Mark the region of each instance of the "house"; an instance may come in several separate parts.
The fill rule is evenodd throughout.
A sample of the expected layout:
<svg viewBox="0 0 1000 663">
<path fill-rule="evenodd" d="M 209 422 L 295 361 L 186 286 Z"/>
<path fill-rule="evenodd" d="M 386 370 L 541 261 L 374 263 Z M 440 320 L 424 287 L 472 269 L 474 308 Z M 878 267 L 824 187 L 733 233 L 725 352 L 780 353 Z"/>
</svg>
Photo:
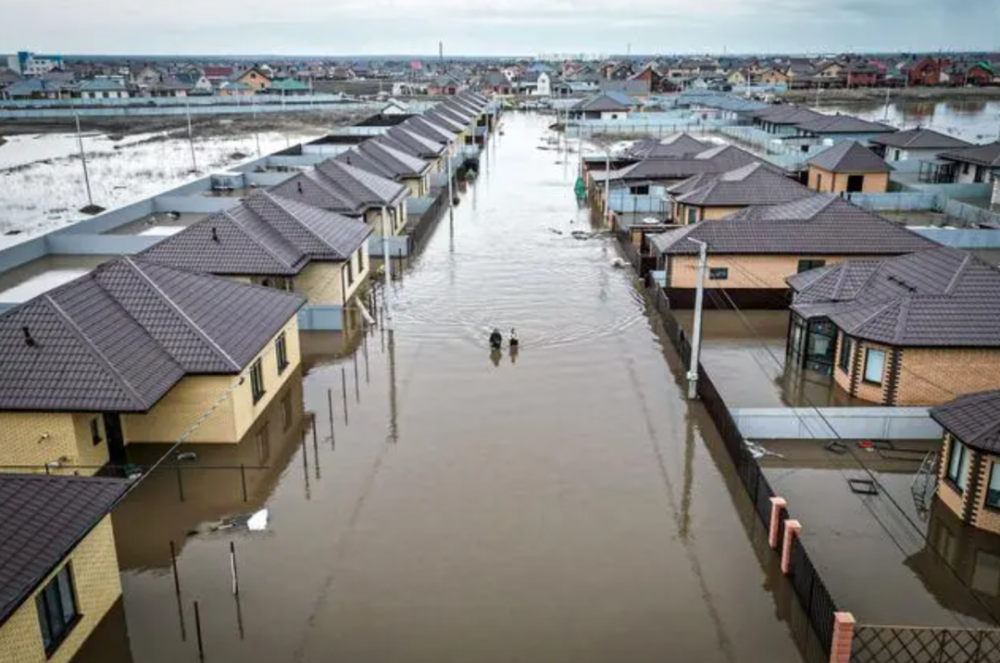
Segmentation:
<svg viewBox="0 0 1000 663">
<path fill-rule="evenodd" d="M 461 80 L 450 74 L 444 74 L 435 78 L 428 86 L 428 94 L 436 96 L 450 96 L 458 94 L 462 86 Z"/>
<path fill-rule="evenodd" d="M 666 79 L 654 65 L 653 62 L 645 66 L 638 72 L 631 76 L 631 80 L 642 80 L 648 85 L 648 89 L 652 92 L 666 92 L 665 85 Z"/>
<path fill-rule="evenodd" d="M 430 173 L 436 173 L 441 171 L 441 159 L 446 153 L 448 148 L 447 144 L 435 141 L 413 132 L 404 126 L 397 126 L 389 129 L 382 137 L 384 144 L 428 162 Z"/>
<path fill-rule="evenodd" d="M 956 399 L 931 409 L 929 414 L 945 430 L 938 469 L 936 494 L 939 500 L 965 524 L 1000 535 L 1000 419 L 1000 392 L 996 390 L 960 396 Z"/>
<path fill-rule="evenodd" d="M 965 251 L 947 247 L 939 247 L 888 259 L 850 261 L 806 272 L 787 279 L 794 293 L 788 347 L 789 364 L 834 376 L 834 381 L 853 397 L 888 406 L 923 406 L 943 404 L 959 395 L 1000 388 L 1000 296 L 1000 273 Z"/>
<path fill-rule="evenodd" d="M 312 90 L 309 84 L 293 78 L 274 79 L 266 92 L 282 96 L 299 96 L 312 94 Z"/>
<path fill-rule="evenodd" d="M 842 82 L 845 77 L 845 66 L 839 62 L 835 61 L 828 62 L 819 64 L 813 71 L 813 77 L 826 81 L 833 82 Z"/>
<path fill-rule="evenodd" d="M 299 294 L 312 304 L 346 306 L 368 279 L 370 264 L 366 241 L 372 230 L 361 221 L 277 196 L 265 191 L 246 198 L 235 207 L 212 215 L 159 242 L 140 254 L 143 259 L 183 269 L 228 277 L 238 281 Z"/>
<path fill-rule="evenodd" d="M 120 80 L 108 78 L 98 78 L 94 79 L 86 80 L 80 82 L 77 88 L 77 93 L 81 99 L 108 99 L 127 98 L 130 96 L 128 91 Z"/>
<path fill-rule="evenodd" d="M 235 73 L 230 80 L 237 83 L 242 83 L 251 89 L 256 93 L 267 91 L 271 86 L 272 77 L 266 73 L 263 68 L 257 67 L 252 67 L 244 71 Z"/>
<path fill-rule="evenodd" d="M 684 159 L 691 158 L 714 147 L 713 144 L 700 141 L 687 134 L 683 133 L 662 139 L 642 139 L 635 142 L 619 155 L 619 159 L 639 161 L 647 159 Z"/>
<path fill-rule="evenodd" d="M 63 55 L 45 55 L 26 51 L 22 51 L 7 57 L 7 67 L 21 75 L 27 77 L 40 76 L 54 70 L 61 70 L 64 66 Z"/>
<path fill-rule="evenodd" d="M 759 163 L 752 163 L 718 175 L 701 174 L 667 189 L 672 198 L 672 217 L 676 222 L 689 225 L 700 221 L 720 219 L 747 206 L 775 205 L 805 198 L 813 195 L 810 190 L 792 179 Z"/>
<path fill-rule="evenodd" d="M 892 167 L 871 150 L 852 140 L 846 140 L 835 145 L 808 160 L 808 187 L 816 191 L 837 194 L 846 193 L 884 193 L 888 191 L 889 177 Z"/>
<path fill-rule="evenodd" d="M 836 141 L 848 139 L 866 143 L 873 137 L 895 132 L 895 128 L 885 124 L 873 122 L 848 115 L 837 114 L 835 115 L 825 115 L 809 120 L 799 122 L 794 125 L 798 136 L 818 138 L 826 138 Z"/>
<path fill-rule="evenodd" d="M 336 156 L 335 160 L 351 165 L 371 173 L 403 184 L 407 187 L 410 197 L 420 197 L 427 196 L 429 192 L 429 183 L 430 163 L 393 146 L 392 142 L 380 136 L 363 142 L 356 147 Z"/>
<path fill-rule="evenodd" d="M 360 217 L 377 235 L 400 235 L 407 221 L 403 203 L 409 192 L 406 186 L 335 159 L 329 159 L 318 164 L 311 170 L 300 174 L 270 189 L 274 195 L 351 217 Z"/>
<path fill-rule="evenodd" d="M 152 83 L 143 88 L 144 92 L 149 96 L 154 97 L 187 97 L 191 91 L 191 86 L 172 76 L 161 76 L 160 80 Z"/>
<path fill-rule="evenodd" d="M 821 120 L 828 117 L 813 110 L 792 105 L 772 105 L 756 111 L 751 112 L 752 124 L 764 131 L 778 135 L 791 135 L 796 133 L 796 126 L 801 123 L 813 120 Z"/>
<path fill-rule="evenodd" d="M 219 84 L 218 90 L 218 94 L 223 97 L 236 97 L 253 96 L 255 92 L 247 84 L 229 81 L 226 81 Z"/>
<path fill-rule="evenodd" d="M 774 206 L 750 207 L 719 220 L 703 221 L 654 236 L 651 242 L 660 269 L 665 272 L 665 287 L 672 304 L 689 307 L 693 302 L 699 248 L 694 239 L 708 244 L 708 270 L 705 288 L 724 288 L 738 305 L 754 308 L 786 308 L 788 301 L 787 278 L 802 272 L 849 259 L 893 256 L 934 247 L 934 243 L 892 222 L 836 196 L 825 194 L 814 194 L 806 198 Z"/>
<path fill-rule="evenodd" d="M 878 68 L 866 62 L 855 62 L 850 64 L 845 68 L 846 76 L 846 83 L 849 88 L 858 87 L 875 87 L 881 85 L 883 81 L 883 72 Z"/>
<path fill-rule="evenodd" d="M 0 478 L 0 592 L 0 660 L 12 663 L 70 662 L 122 594 L 111 513 L 130 485 L 122 479 L 32 474 L 2 474 Z"/>
<path fill-rule="evenodd" d="M 214 86 L 218 87 L 223 83 L 231 80 L 232 76 L 236 73 L 233 66 L 216 65 L 214 66 L 205 66 L 202 71 L 204 75 Z"/>
<path fill-rule="evenodd" d="M 976 86 L 984 86 L 993 85 L 995 80 L 996 74 L 992 65 L 986 61 L 973 64 L 966 71 L 966 84 Z"/>
<path fill-rule="evenodd" d="M 788 73 L 773 68 L 765 69 L 760 76 L 760 80 L 762 84 L 770 86 L 789 85 L 791 79 Z"/>
<path fill-rule="evenodd" d="M 47 81 L 40 78 L 28 78 L 10 84 L 3 89 L 3 98 L 11 100 L 46 99 L 62 99 L 71 97 L 75 85 L 56 81 Z"/>
<path fill-rule="evenodd" d="M 207 95 L 212 94 L 214 88 L 211 81 L 197 70 L 193 69 L 176 74 L 175 79 L 186 87 L 189 94 L 202 95 Z"/>
<path fill-rule="evenodd" d="M 870 139 L 872 150 L 888 162 L 892 163 L 911 160 L 924 161 L 936 161 L 941 153 L 973 147 L 971 144 L 957 138 L 933 130 L 918 128 L 881 135 Z"/>
<path fill-rule="evenodd" d="M 501 72 L 489 72 L 482 78 L 481 87 L 484 93 L 494 95 L 509 95 L 513 93 L 514 87 L 510 79 Z"/>
<path fill-rule="evenodd" d="M 944 72 L 947 62 L 938 58 L 926 57 L 911 66 L 908 70 L 908 82 L 910 86 L 935 86 L 943 84 Z"/>
<path fill-rule="evenodd" d="M 173 268 L 135 257 L 123 257 L 103 263 L 89 273 L 0 314 L 0 464 L 93 474 L 108 462 L 122 463 L 126 444 L 174 442 L 182 438 L 188 443 L 237 443 L 299 361 L 296 313 L 305 301 L 300 296 Z"/>
<path fill-rule="evenodd" d="M 614 92 L 603 92 L 584 99 L 572 106 L 568 111 L 569 117 L 575 119 L 615 120 L 624 119 L 632 110 L 636 104 L 633 100 L 626 95 Z"/>
<path fill-rule="evenodd" d="M 971 183 L 988 183 L 1000 180 L 1000 142 L 993 143 L 945 152 L 939 155 L 940 159 L 950 165 L 951 181 L 964 184 Z"/>
<path fill-rule="evenodd" d="M 752 76 L 747 70 L 735 69 L 727 75 L 726 80 L 730 86 L 743 86 L 752 82 Z"/>
</svg>

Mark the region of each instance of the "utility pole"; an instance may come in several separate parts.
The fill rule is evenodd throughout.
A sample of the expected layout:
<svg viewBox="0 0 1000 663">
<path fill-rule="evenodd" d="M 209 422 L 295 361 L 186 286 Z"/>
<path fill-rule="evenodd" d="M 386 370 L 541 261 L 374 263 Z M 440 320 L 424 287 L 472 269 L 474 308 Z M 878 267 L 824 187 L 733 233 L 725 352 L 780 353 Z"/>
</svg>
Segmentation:
<svg viewBox="0 0 1000 663">
<path fill-rule="evenodd" d="M 703 305 L 705 272 L 707 267 L 707 243 L 689 237 L 688 240 L 699 245 L 699 259 L 697 269 L 697 284 L 690 361 L 690 368 L 688 374 L 688 399 L 693 400 L 697 398 L 698 367 L 700 360 L 700 350 L 702 330 Z"/>
<path fill-rule="evenodd" d="M 382 242 L 383 262 L 385 274 L 385 291 L 383 297 L 383 302 L 385 309 L 385 319 L 386 329 L 391 332 L 393 328 L 391 308 L 391 299 L 390 295 L 391 287 L 391 254 L 388 237 L 389 235 L 387 227 L 388 211 L 386 206 L 381 206 L 382 234 Z"/>
<path fill-rule="evenodd" d="M 454 193 L 453 195 L 452 169 L 451 165 L 452 159 L 450 154 L 446 154 L 447 164 L 448 194 L 448 203 L 449 215 L 453 217 L 453 205 Z"/>
<path fill-rule="evenodd" d="M 606 153 L 606 166 L 605 173 L 603 210 L 602 213 L 603 217 L 602 219 L 603 223 L 609 223 L 610 195 L 610 145 L 608 145 Z"/>
<path fill-rule="evenodd" d="M 190 111 L 190 104 L 188 101 L 186 104 L 187 124 L 189 143 L 192 161 L 192 171 L 197 172 L 197 167 L 193 137 L 192 123 Z"/>
<path fill-rule="evenodd" d="M 75 111 L 74 114 L 78 144 L 80 154 L 86 190 L 88 198 L 88 204 L 91 208 L 94 206 L 89 178 L 86 156 L 82 141 L 81 125 L 80 124 L 79 116 Z"/>
</svg>

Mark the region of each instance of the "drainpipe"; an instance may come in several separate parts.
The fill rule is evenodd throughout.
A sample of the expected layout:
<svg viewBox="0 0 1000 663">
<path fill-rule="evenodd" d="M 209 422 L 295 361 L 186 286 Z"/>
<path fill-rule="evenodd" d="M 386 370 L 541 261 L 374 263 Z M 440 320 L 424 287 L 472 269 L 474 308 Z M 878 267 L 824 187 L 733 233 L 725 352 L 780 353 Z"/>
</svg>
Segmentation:
<svg viewBox="0 0 1000 663">
<path fill-rule="evenodd" d="M 704 285 L 705 272 L 707 267 L 707 243 L 691 238 L 687 240 L 699 245 L 699 259 L 697 269 L 697 286 L 690 360 L 690 368 L 687 375 L 688 381 L 688 399 L 693 400 L 697 398 L 698 369 L 700 358 L 700 351 L 702 328 Z"/>
<path fill-rule="evenodd" d="M 385 322 L 387 330 L 391 331 L 393 327 L 390 302 L 391 284 L 391 256 L 388 237 L 389 233 L 387 227 L 388 211 L 386 206 L 381 206 L 383 263 L 385 272 L 385 292 L 383 297 L 383 301 L 385 309 Z"/>
</svg>

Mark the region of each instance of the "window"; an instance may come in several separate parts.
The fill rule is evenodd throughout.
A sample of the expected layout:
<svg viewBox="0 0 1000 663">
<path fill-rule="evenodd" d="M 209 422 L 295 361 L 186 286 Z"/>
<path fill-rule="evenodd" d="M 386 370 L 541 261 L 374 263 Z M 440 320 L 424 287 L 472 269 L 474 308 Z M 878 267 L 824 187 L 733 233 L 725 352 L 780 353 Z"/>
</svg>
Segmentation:
<svg viewBox="0 0 1000 663">
<path fill-rule="evenodd" d="M 839 363 L 840 369 L 846 373 L 850 373 L 850 363 L 853 350 L 853 342 L 851 338 L 844 333 L 840 350 Z"/>
<path fill-rule="evenodd" d="M 881 384 L 885 365 L 886 352 L 882 350 L 872 349 L 866 350 L 866 357 L 863 381 L 875 384 Z"/>
<path fill-rule="evenodd" d="M 252 366 L 250 371 L 253 402 L 258 403 L 265 393 L 262 366 L 262 360 L 258 359 Z"/>
<path fill-rule="evenodd" d="M 649 185 L 642 185 L 638 186 L 630 187 L 630 192 L 632 195 L 641 196 L 649 195 L 650 189 Z"/>
<path fill-rule="evenodd" d="M 826 262 L 825 260 L 804 259 L 798 261 L 798 269 L 797 273 L 802 273 L 807 271 L 825 266 Z"/>
<path fill-rule="evenodd" d="M 823 178 L 822 174 L 818 173 L 817 174 L 817 182 L 816 187 L 817 191 L 821 191 L 822 189 Z"/>
<path fill-rule="evenodd" d="M 74 590 L 70 563 L 67 563 L 36 597 L 36 606 L 46 655 L 51 656 L 76 624 L 79 618 Z"/>
<path fill-rule="evenodd" d="M 95 417 L 90 420 L 90 429 L 93 445 L 97 445 L 101 443 L 103 439 L 99 417 Z"/>
<path fill-rule="evenodd" d="M 951 443 L 950 453 L 947 477 L 960 493 L 964 492 L 967 480 L 970 461 L 970 454 L 966 446 L 953 437 Z"/>
<path fill-rule="evenodd" d="M 970 171 L 970 164 L 968 163 L 964 163 L 963 165 L 962 172 L 963 174 L 968 175 Z"/>
<path fill-rule="evenodd" d="M 275 343 L 278 371 L 279 376 L 289 364 L 287 356 L 286 334 L 282 331 L 277 338 Z"/>
<path fill-rule="evenodd" d="M 693 224 L 697 222 L 697 209 L 692 207 L 688 207 L 686 211 L 687 211 L 687 225 Z"/>
<path fill-rule="evenodd" d="M 893 160 L 895 161 L 899 161 L 901 157 L 901 154 L 900 150 L 896 149 L 895 151 L 894 149 L 894 155 Z"/>
<path fill-rule="evenodd" d="M 998 471 L 997 461 L 992 461 L 991 466 L 990 473 L 986 496 L 986 502 L 987 506 L 1000 509 L 1000 471 Z"/>
<path fill-rule="evenodd" d="M 709 280 L 728 280 L 728 267 L 710 267 L 709 270 Z"/>
</svg>

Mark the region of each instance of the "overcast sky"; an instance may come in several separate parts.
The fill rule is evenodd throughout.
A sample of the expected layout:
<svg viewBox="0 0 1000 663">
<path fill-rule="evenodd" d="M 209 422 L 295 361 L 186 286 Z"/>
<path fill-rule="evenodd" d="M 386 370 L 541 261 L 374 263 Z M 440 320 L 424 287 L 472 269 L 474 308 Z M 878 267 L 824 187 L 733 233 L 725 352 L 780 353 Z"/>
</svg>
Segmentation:
<svg viewBox="0 0 1000 663">
<path fill-rule="evenodd" d="M 123 0 L 49 0 L 42 2 L 0 0 L 0 52 L 28 50 L 68 53 L 176 54 L 436 54 L 438 41 L 444 41 L 446 53 L 457 55 L 535 55 L 541 53 L 624 53 L 630 44 L 632 53 L 808 52 L 1000 49 L 1000 0 L 549 0 L 291 0 L 173 0 L 166 2 Z"/>
</svg>

